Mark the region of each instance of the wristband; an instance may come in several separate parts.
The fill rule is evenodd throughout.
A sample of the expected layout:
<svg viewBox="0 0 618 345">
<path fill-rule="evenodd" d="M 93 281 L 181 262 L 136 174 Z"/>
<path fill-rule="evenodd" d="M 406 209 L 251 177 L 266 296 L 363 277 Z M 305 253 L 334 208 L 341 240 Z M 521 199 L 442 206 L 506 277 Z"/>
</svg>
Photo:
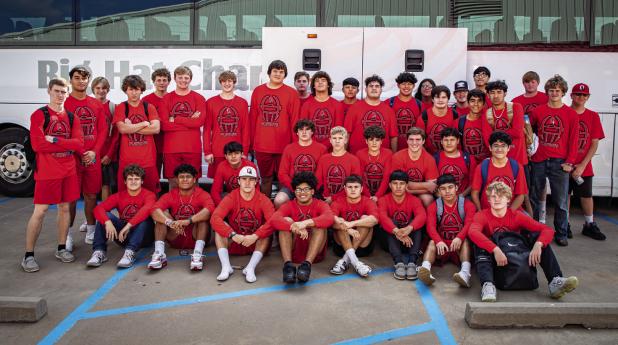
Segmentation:
<svg viewBox="0 0 618 345">
<path fill-rule="evenodd" d="M 229 236 L 228 238 L 231 239 L 238 234 L 234 231 L 232 231 Z"/>
<path fill-rule="evenodd" d="M 173 222 L 174 221 L 170 219 L 166 219 L 164 223 L 165 225 L 169 227 Z"/>
<path fill-rule="evenodd" d="M 57 143 L 58 142 L 58 138 L 57 137 L 53 137 L 52 142 L 53 143 Z"/>
<path fill-rule="evenodd" d="M 193 224 L 192 217 L 192 216 L 188 218 L 189 224 L 189 225 Z"/>
</svg>

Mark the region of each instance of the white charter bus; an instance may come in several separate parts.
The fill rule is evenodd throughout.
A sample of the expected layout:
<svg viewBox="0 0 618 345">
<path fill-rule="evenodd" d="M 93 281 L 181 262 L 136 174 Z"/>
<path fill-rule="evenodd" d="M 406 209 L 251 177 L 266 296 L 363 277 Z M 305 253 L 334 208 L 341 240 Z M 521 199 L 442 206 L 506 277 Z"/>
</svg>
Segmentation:
<svg viewBox="0 0 618 345">
<path fill-rule="evenodd" d="M 360 80 L 375 72 L 387 81 L 383 97 L 396 95 L 395 76 L 405 70 L 414 72 L 418 79 L 430 78 L 451 88 L 456 80 L 467 80 L 472 86 L 472 71 L 481 64 L 491 70 L 491 79 L 505 79 L 509 87 L 508 100 L 524 92 L 520 77 L 528 70 L 536 70 L 541 76 L 541 89 L 545 79 L 559 73 L 572 85 L 578 82 L 589 83 L 592 95 L 587 106 L 600 113 L 605 136 L 593 160 L 595 169 L 594 192 L 596 196 L 618 197 L 618 152 L 615 138 L 618 112 L 618 2 L 611 0 L 496 0 L 486 1 L 436 0 L 385 0 L 381 1 L 339 0 L 207 0 L 200 1 L 166 0 L 141 1 L 95 0 L 0 1 L 0 68 L 3 81 L 0 86 L 0 193 L 13 196 L 30 195 L 33 189 L 33 174 L 23 152 L 23 141 L 28 132 L 30 114 L 48 101 L 47 82 L 56 75 L 68 78 L 68 71 L 77 64 L 91 68 L 94 77 L 105 76 L 111 83 L 110 99 L 117 103 L 126 99 L 120 88 L 122 78 L 129 74 L 141 74 L 151 90 L 150 74 L 155 68 L 188 65 L 194 72 L 192 88 L 208 98 L 219 92 L 217 75 L 228 68 L 238 74 L 237 93 L 249 100 L 252 89 L 265 81 L 265 68 L 272 59 L 281 59 L 286 62 L 291 75 L 298 70 L 326 70 L 332 77 L 339 92 L 343 78 L 353 76 Z M 319 49 L 320 66 L 312 66 L 305 49 Z M 570 103 L 568 94 L 563 101 Z"/>
</svg>

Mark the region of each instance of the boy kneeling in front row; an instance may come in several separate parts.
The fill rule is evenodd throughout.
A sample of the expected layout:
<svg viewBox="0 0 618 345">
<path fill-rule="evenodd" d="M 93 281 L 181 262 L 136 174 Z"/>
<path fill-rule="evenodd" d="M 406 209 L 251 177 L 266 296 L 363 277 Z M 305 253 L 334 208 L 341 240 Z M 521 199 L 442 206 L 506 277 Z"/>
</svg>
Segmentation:
<svg viewBox="0 0 618 345">
<path fill-rule="evenodd" d="M 487 187 L 486 191 L 490 208 L 482 210 L 475 214 L 469 229 L 468 236 L 475 245 L 476 268 L 482 285 L 481 298 L 484 302 L 496 302 L 496 288 L 494 284 L 494 269 L 496 264 L 499 268 L 509 264 L 507 257 L 501 248 L 491 240 L 495 233 L 506 232 L 512 232 L 520 234 L 527 231 L 531 232 L 531 238 L 536 239 L 530 251 L 528 262 L 529 266 L 535 267 L 540 264 L 549 284 L 549 292 L 551 297 L 557 299 L 562 297 L 576 288 L 579 280 L 574 276 L 563 278 L 559 265 L 550 245 L 555 232 L 549 227 L 534 220 L 520 211 L 515 211 L 509 208 L 508 204 L 512 196 L 512 190 L 504 182 L 493 182 Z M 493 253 L 493 260 L 490 254 Z"/>
<path fill-rule="evenodd" d="M 437 181 L 439 197 L 427 208 L 427 222 L 426 226 L 427 232 L 431 239 L 428 244 L 427 249 L 424 255 L 422 265 L 419 269 L 418 275 L 420 280 L 427 285 L 433 284 L 436 280 L 431 273 L 431 266 L 437 258 L 440 265 L 449 261 L 461 266 L 461 270 L 453 275 L 453 280 L 464 287 L 470 287 L 471 269 L 470 259 L 471 255 L 470 245 L 466 237 L 468 228 L 476 211 L 474 204 L 459 194 L 459 185 L 456 178 L 450 174 L 444 174 L 439 177 Z"/>
</svg>

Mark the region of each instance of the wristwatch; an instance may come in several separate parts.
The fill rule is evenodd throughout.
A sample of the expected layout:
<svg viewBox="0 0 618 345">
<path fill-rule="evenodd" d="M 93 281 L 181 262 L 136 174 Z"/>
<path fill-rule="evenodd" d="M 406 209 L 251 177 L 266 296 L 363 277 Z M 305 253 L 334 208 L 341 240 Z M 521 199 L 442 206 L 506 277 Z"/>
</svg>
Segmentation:
<svg viewBox="0 0 618 345">
<path fill-rule="evenodd" d="M 231 239 L 238 234 L 234 231 L 232 231 L 229 236 L 228 238 Z"/>
<path fill-rule="evenodd" d="M 57 143 L 58 142 L 58 138 L 57 137 L 53 137 L 52 142 L 53 143 Z"/>
</svg>

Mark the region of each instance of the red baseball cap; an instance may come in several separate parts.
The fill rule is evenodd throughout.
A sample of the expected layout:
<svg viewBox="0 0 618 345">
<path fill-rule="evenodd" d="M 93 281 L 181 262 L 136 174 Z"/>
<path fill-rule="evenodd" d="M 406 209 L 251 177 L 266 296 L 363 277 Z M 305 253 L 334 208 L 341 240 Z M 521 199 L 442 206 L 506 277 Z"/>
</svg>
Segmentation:
<svg viewBox="0 0 618 345">
<path fill-rule="evenodd" d="M 589 95 L 590 93 L 588 85 L 583 83 L 578 83 L 573 86 L 571 93 L 574 94 L 584 94 Z"/>
</svg>

